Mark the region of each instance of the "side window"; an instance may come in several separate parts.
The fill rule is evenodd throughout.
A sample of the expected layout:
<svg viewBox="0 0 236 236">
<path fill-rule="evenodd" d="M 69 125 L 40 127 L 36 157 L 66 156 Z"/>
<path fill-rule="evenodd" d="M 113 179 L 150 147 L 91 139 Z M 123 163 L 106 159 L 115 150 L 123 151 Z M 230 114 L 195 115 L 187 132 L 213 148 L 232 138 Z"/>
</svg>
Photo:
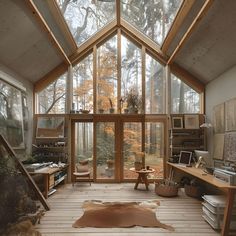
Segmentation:
<svg viewBox="0 0 236 236">
<path fill-rule="evenodd" d="M 9 143 L 12 147 L 19 148 L 24 148 L 24 140 L 23 123 L 22 100 L 22 95 L 20 90 L 12 86 L 0 79 L 0 132 Z"/>
</svg>

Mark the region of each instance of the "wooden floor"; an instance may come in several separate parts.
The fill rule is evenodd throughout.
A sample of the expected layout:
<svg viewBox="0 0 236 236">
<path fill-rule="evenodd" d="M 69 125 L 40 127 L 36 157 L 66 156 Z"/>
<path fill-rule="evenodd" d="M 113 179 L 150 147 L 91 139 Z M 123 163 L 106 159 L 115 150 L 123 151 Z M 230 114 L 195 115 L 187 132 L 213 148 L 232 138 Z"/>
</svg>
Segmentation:
<svg viewBox="0 0 236 236">
<path fill-rule="evenodd" d="M 174 236 L 200 236 L 213 236 L 220 235 L 220 233 L 213 230 L 204 220 L 201 215 L 201 202 L 192 198 L 185 196 L 181 190 L 179 192 L 179 196 L 175 198 L 164 198 L 157 196 L 154 192 L 154 185 L 150 184 L 150 191 L 134 190 L 134 184 L 98 184 L 92 183 L 92 186 L 86 183 L 78 183 L 73 187 L 69 184 L 60 187 L 57 192 L 48 199 L 51 210 L 45 213 L 41 220 L 41 223 L 35 227 L 44 235 L 57 235 L 70 236 L 79 235 L 88 236 L 92 235 L 99 236 L 117 236 L 119 235 L 124 236 L 128 235 L 133 236 L 139 235 L 142 236 L 145 232 L 145 236 L 165 236 L 169 235 Z M 161 222 L 171 225 L 175 228 L 174 232 L 158 228 L 145 228 L 141 227 L 125 228 L 73 228 L 72 225 L 74 221 L 80 217 L 83 213 L 81 206 L 84 200 L 122 201 L 135 201 L 152 200 L 156 199 L 160 200 L 160 207 L 158 207 L 156 215 Z"/>
</svg>

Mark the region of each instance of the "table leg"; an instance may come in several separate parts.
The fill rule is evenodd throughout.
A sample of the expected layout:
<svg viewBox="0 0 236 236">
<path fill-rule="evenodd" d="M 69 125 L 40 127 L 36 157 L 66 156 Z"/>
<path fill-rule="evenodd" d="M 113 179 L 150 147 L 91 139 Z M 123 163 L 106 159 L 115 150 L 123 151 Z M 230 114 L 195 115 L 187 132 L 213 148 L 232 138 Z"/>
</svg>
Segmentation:
<svg viewBox="0 0 236 236">
<path fill-rule="evenodd" d="M 49 175 L 48 174 L 44 174 L 44 182 L 45 192 L 45 196 L 44 196 L 47 200 L 48 196 L 49 184 Z"/>
<path fill-rule="evenodd" d="M 229 235 L 230 227 L 230 223 L 231 217 L 234 201 L 235 189 L 228 189 L 227 195 L 227 199 L 226 206 L 224 212 L 224 217 L 222 229 L 221 234 L 222 236 L 226 236 Z"/>
<path fill-rule="evenodd" d="M 148 184 L 147 174 L 146 173 L 142 173 L 141 175 L 141 179 L 142 183 L 144 183 L 146 187 L 146 190 L 150 190 L 148 188 L 149 182 Z"/>
<path fill-rule="evenodd" d="M 138 188 L 138 184 L 141 183 L 141 179 L 142 181 L 141 176 L 139 173 L 138 176 L 134 189 L 137 189 Z"/>
</svg>

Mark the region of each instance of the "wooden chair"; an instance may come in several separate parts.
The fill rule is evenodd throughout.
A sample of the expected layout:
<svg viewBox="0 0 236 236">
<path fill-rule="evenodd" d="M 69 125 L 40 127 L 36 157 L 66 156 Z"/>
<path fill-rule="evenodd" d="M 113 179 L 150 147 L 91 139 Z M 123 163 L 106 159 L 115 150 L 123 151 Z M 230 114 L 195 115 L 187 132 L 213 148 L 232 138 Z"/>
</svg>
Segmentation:
<svg viewBox="0 0 236 236">
<path fill-rule="evenodd" d="M 75 182 L 82 182 L 83 180 L 85 181 L 89 181 L 91 187 L 91 185 L 90 172 L 88 166 L 80 165 L 77 164 L 76 166 L 76 170 L 77 171 L 73 172 L 73 181 L 72 179 L 73 187 Z"/>
</svg>

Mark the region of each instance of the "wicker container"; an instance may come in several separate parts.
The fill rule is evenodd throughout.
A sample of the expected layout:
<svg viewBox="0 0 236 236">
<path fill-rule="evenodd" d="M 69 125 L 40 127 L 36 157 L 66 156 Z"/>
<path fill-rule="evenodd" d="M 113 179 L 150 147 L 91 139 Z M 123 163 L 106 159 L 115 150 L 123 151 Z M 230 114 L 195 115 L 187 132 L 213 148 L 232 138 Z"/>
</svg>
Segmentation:
<svg viewBox="0 0 236 236">
<path fill-rule="evenodd" d="M 160 196 L 167 197 L 174 197 L 178 195 L 178 185 L 165 185 L 161 183 L 155 183 L 155 193 Z"/>
<path fill-rule="evenodd" d="M 185 194 L 188 196 L 196 198 L 200 198 L 202 196 L 203 192 L 203 191 L 202 187 L 198 186 L 189 185 L 185 185 Z"/>
</svg>

